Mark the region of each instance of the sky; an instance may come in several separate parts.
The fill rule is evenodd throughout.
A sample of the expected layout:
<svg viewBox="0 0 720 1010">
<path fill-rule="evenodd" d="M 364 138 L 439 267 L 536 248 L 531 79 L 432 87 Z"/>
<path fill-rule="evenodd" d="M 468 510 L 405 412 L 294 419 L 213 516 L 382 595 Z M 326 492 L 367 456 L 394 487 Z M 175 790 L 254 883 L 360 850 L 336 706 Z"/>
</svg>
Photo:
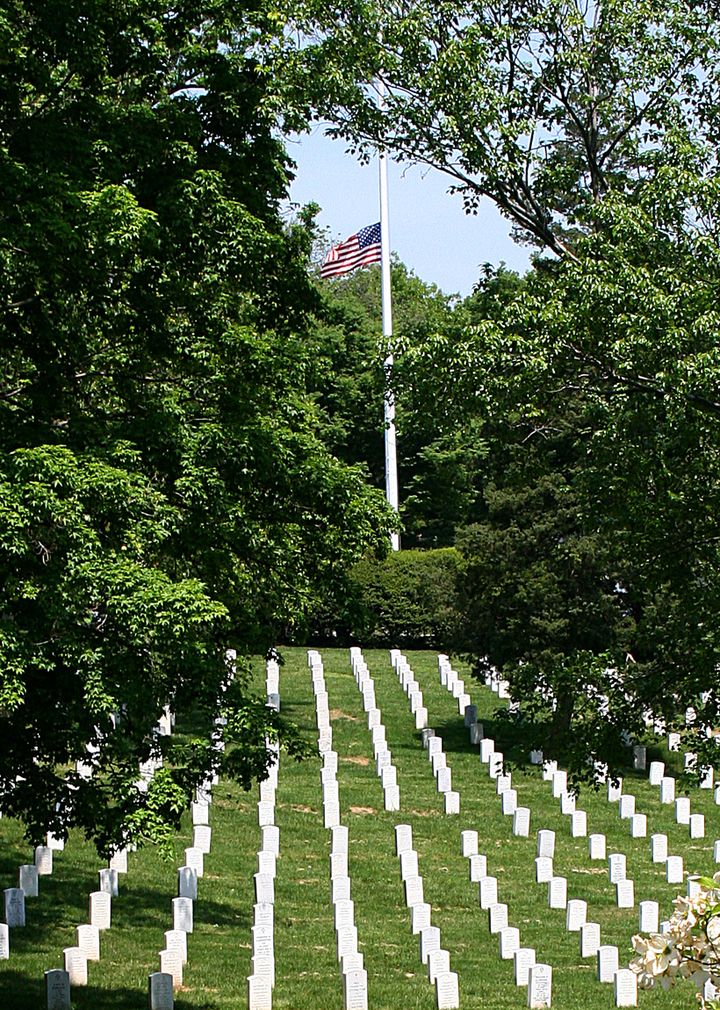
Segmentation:
<svg viewBox="0 0 720 1010">
<path fill-rule="evenodd" d="M 529 264 L 530 248 L 515 243 L 510 237 L 510 225 L 487 199 L 482 202 L 476 216 L 464 213 L 461 196 L 447 193 L 451 180 L 438 171 L 417 166 L 398 165 L 390 162 L 389 169 L 390 237 L 392 250 L 423 281 L 436 284 L 447 294 L 468 295 L 479 277 L 483 263 L 498 265 L 503 262 L 510 268 L 523 272 Z M 286 141 L 288 153 L 298 166 L 289 199 L 296 204 L 318 203 L 322 209 L 317 219 L 319 226 L 328 228 L 334 241 L 339 241 L 379 219 L 377 160 L 365 167 L 345 151 L 345 142 L 326 137 L 322 126 L 316 125 L 311 133 Z"/>
</svg>

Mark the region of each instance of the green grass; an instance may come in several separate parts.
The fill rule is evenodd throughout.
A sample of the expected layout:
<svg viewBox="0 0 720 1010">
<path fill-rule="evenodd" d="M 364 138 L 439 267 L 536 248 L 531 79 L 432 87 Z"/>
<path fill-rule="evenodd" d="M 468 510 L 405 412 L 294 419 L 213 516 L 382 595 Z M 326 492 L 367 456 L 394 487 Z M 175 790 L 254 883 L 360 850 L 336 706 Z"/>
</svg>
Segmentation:
<svg viewBox="0 0 720 1010">
<path fill-rule="evenodd" d="M 345 649 L 323 651 L 335 747 L 340 756 L 338 776 L 343 823 L 349 827 L 349 863 L 360 949 L 365 955 L 371 1010 L 433 1010 L 436 998 L 419 959 L 419 941 L 411 932 L 394 844 L 394 824 L 410 822 L 432 916 L 459 978 L 463 1010 L 524 1008 L 527 991 L 514 986 L 512 963 L 499 960 L 497 937 L 491 935 L 460 849 L 460 830 L 476 828 L 490 873 L 498 878 L 499 900 L 508 904 L 510 924 L 519 927 L 522 946 L 535 946 L 538 959 L 554 966 L 553 1005 L 570 1010 L 614 1007 L 612 987 L 596 982 L 594 961 L 580 961 L 578 935 L 565 932 L 565 913 L 547 908 L 546 886 L 534 883 L 535 834 L 540 827 L 556 830 L 555 872 L 568 877 L 568 896 L 588 900 L 588 919 L 600 922 L 602 941 L 620 946 L 622 963 L 630 956 L 629 939 L 637 929 L 637 910 L 617 910 L 605 863 L 590 862 L 586 838 L 575 839 L 539 769 L 528 767 L 512 774 L 519 804 L 532 807 L 530 838 L 513 838 L 511 817 L 503 817 L 499 798 L 458 714 L 456 700 L 438 683 L 436 654 L 411 652 L 408 657 L 423 690 L 431 725 L 440 733 L 461 801 L 460 817 L 447 817 L 404 694 L 384 652 L 366 652 L 400 785 L 401 812 L 386 814 L 366 719 Z M 291 1010 L 340 1010 L 343 988 L 336 959 L 329 877 L 329 832 L 323 828 L 319 760 L 296 764 L 282 757 L 276 803 L 281 848 L 275 891 L 276 1008 Z M 177 1010 L 233 1010 L 246 1006 L 246 978 L 250 970 L 253 881 L 260 838 L 254 796 L 222 782 L 214 791 L 210 815 L 214 838 L 200 885 L 184 987 L 176 996 Z M 89 986 L 72 992 L 77 1010 L 134 1010 L 145 1006 L 147 973 L 158 969 L 164 931 L 172 927 L 171 898 L 175 895 L 176 871 L 192 835 L 188 816 L 176 841 L 176 860 L 166 865 L 151 849 L 133 854 L 113 906 L 113 928 L 101 936 L 101 962 L 89 965 Z M 40 879 L 40 898 L 27 900 L 27 928 L 11 931 L 11 959 L 0 966 L 0 1005 L 11 1010 L 37 1010 L 44 1005 L 43 970 L 62 965 L 62 948 L 75 944 L 75 926 L 87 921 L 88 893 L 97 887 L 98 856 L 81 838 L 72 836 L 64 853 L 56 853 L 54 874 Z M 677 888 L 665 883 L 663 866 L 651 864 L 649 839 L 630 839 L 628 826 L 603 796 L 584 791 L 577 806 L 588 811 L 588 831 L 606 833 L 608 850 L 627 853 L 628 875 L 636 881 L 636 901 L 655 897 L 665 918 Z M 627 772 L 624 791 L 637 795 L 637 810 L 648 814 L 649 833 L 666 832 L 671 854 L 682 854 L 688 871 L 711 872 L 712 842 L 720 833 L 712 792 L 694 791 L 691 809 L 706 814 L 706 839 L 692 843 L 642 773 Z M 282 709 L 310 740 L 315 737 L 314 703 L 305 650 L 287 649 L 281 675 Z M 17 822 L 0 820 L 0 872 L 4 886 L 15 886 L 18 864 L 32 860 Z M 467 677 L 466 683 L 488 735 L 508 733 L 507 726 L 493 720 L 497 697 Z M 690 986 L 668 993 L 640 993 L 641 1005 L 665 1010 L 694 1002 Z M 678 773 L 679 755 L 662 756 Z M 506 752 L 523 741 L 503 740 Z"/>
</svg>

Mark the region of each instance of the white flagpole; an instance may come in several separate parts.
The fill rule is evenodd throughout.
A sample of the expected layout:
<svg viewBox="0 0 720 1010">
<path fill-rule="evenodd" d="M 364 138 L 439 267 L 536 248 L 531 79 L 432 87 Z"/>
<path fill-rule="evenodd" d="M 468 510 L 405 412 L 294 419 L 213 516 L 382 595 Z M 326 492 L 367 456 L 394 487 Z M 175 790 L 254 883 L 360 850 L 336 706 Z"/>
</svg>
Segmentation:
<svg viewBox="0 0 720 1010">
<path fill-rule="evenodd" d="M 384 361 L 385 387 L 384 398 L 384 423 L 386 499 L 395 512 L 399 512 L 399 499 L 397 461 L 394 394 L 392 388 L 392 373 L 394 361 L 390 346 L 393 333 L 390 258 L 388 184 L 387 159 L 385 151 L 382 147 L 379 151 L 379 184 L 381 239 L 382 334 L 386 355 Z M 386 89 L 383 83 L 379 81 L 379 108 L 384 109 Z M 391 546 L 394 551 L 400 550 L 399 533 L 391 533 Z"/>
</svg>

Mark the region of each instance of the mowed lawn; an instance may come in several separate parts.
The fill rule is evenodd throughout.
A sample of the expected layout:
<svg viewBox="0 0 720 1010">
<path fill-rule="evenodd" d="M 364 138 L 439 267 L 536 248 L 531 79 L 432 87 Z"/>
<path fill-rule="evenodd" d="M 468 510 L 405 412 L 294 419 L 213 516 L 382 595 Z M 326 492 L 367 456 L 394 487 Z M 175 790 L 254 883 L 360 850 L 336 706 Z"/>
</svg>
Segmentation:
<svg viewBox="0 0 720 1010">
<path fill-rule="evenodd" d="M 588 812 L 588 831 L 607 834 L 607 851 L 627 854 L 627 876 L 635 881 L 635 910 L 617 910 L 605 862 L 590 862 L 587 839 L 570 837 L 570 824 L 536 766 L 512 771 L 519 804 L 532 808 L 529 838 L 512 836 L 512 817 L 502 815 L 499 797 L 458 714 L 457 703 L 438 680 L 436 653 L 411 651 L 407 655 L 424 694 L 430 724 L 441 737 L 461 805 L 460 816 L 446 816 L 420 736 L 386 651 L 365 652 L 399 778 L 401 812 L 386 813 L 362 700 L 353 678 L 347 650 L 322 650 L 338 769 L 342 822 L 349 827 L 349 864 L 360 950 L 364 953 L 371 1010 L 433 1010 L 436 998 L 420 960 L 418 937 L 412 936 L 395 849 L 395 823 L 410 823 L 432 917 L 460 981 L 460 1005 L 466 1010 L 518 1008 L 526 1005 L 526 989 L 515 987 L 512 961 L 500 961 L 498 938 L 491 933 L 459 846 L 461 829 L 476 829 L 492 875 L 498 878 L 498 900 L 508 905 L 509 924 L 519 927 L 521 945 L 536 948 L 538 960 L 553 965 L 553 1005 L 569 1010 L 614 1007 L 613 987 L 597 982 L 594 959 L 580 960 L 578 934 L 565 931 L 565 911 L 548 909 L 547 885 L 535 883 L 536 832 L 542 827 L 556 830 L 555 873 L 568 878 L 568 897 L 588 900 L 588 920 L 600 922 L 602 942 L 619 946 L 621 966 L 631 957 L 630 938 L 637 930 L 638 902 L 648 898 L 661 902 L 661 918 L 670 916 L 672 898 L 680 888 L 665 883 L 664 867 L 650 862 L 650 839 L 635 839 L 603 793 L 583 792 L 576 806 Z M 319 758 L 298 764 L 282 756 L 276 802 L 281 851 L 275 888 L 276 1007 L 288 1010 L 341 1010 L 343 1003 L 329 886 L 330 832 L 323 829 Z M 183 988 L 176 995 L 177 1010 L 233 1010 L 247 1006 L 246 977 L 250 972 L 253 883 L 260 840 L 255 795 L 222 781 L 214 790 L 210 818 L 213 836 L 197 901 Z M 89 986 L 72 990 L 77 1010 L 138 1010 L 146 1005 L 147 973 L 158 970 L 164 930 L 172 928 L 171 900 L 176 892 L 176 871 L 193 834 L 188 816 L 176 841 L 174 861 L 166 863 L 152 849 L 130 854 L 128 875 L 120 877 L 120 896 L 113 900 L 113 927 L 101 936 L 101 961 L 89 965 Z M 1 1010 L 38 1010 L 44 1006 L 43 970 L 62 966 L 62 949 L 75 944 L 75 927 L 87 921 L 88 894 L 97 888 L 98 855 L 80 836 L 72 835 L 63 853 L 55 853 L 54 875 L 40 878 L 40 898 L 27 900 L 27 927 L 11 930 L 11 958 L 0 963 Z M 710 791 L 692 791 L 692 811 L 706 814 L 706 839 L 689 842 L 688 829 L 675 823 L 673 807 L 660 805 L 658 789 L 649 785 L 645 773 L 628 771 L 623 788 L 637 797 L 637 811 L 648 814 L 648 833 L 667 833 L 670 854 L 683 855 L 688 872 L 712 873 L 713 841 L 720 836 L 720 812 Z M 305 649 L 284 649 L 280 681 L 282 711 L 308 739 L 316 739 L 314 702 Z M 506 722 L 494 718 L 497 696 L 468 677 L 465 682 L 486 731 L 506 754 L 523 755 L 523 745 Z M 0 870 L 4 887 L 17 885 L 17 866 L 33 859 L 16 821 L 0 820 Z M 694 991 L 689 984 L 670 992 L 640 992 L 640 1005 L 661 1008 L 694 1005 Z M 679 774 L 681 756 L 658 751 L 647 756 L 662 758 Z M 264 688 L 264 667 L 257 661 L 257 688 Z"/>
</svg>

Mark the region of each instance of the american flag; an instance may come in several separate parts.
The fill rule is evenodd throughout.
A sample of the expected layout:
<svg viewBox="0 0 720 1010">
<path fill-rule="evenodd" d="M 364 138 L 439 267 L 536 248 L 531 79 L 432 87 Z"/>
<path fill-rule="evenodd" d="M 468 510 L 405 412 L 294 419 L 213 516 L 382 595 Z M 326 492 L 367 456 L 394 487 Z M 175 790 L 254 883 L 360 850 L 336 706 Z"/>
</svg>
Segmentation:
<svg viewBox="0 0 720 1010">
<path fill-rule="evenodd" d="M 338 276 L 352 271 L 358 268 L 381 260 L 381 229 L 380 222 L 360 229 L 357 233 L 332 248 L 321 267 L 321 277 L 326 278 Z"/>
</svg>

